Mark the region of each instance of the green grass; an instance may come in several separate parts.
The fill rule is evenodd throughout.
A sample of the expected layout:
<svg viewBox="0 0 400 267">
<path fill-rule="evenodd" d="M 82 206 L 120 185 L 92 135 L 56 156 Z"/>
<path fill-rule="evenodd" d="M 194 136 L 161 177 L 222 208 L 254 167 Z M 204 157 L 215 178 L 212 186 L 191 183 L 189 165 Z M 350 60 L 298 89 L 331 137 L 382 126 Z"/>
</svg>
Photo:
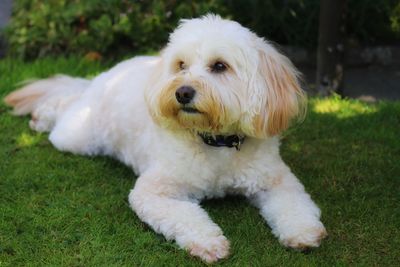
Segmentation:
<svg viewBox="0 0 400 267">
<path fill-rule="evenodd" d="M 286 249 L 280 245 L 256 210 L 241 197 L 231 197 L 220 200 L 205 201 L 204 206 L 214 220 L 222 229 L 231 242 L 231 256 L 217 264 L 223 266 L 399 266 L 400 252 L 400 102 L 383 102 L 376 104 L 367 104 L 353 100 L 342 100 L 338 98 L 310 100 L 308 116 L 304 122 L 288 131 L 283 138 L 282 153 L 284 159 L 302 181 L 310 194 L 322 209 L 322 219 L 329 233 L 329 237 L 320 248 L 304 253 Z M 83 157 L 57 151 L 50 145 L 46 134 L 33 133 L 28 126 L 28 118 L 18 118 L 10 116 L 8 108 L 0 104 L 0 266 L 200 266 L 205 265 L 156 233 L 139 220 L 129 208 L 127 196 L 136 178 L 130 169 L 111 159 L 100 157 Z M 44 59 L 30 63 L 24 63 L 7 59 L 0 62 L 0 97 L 13 90 L 18 82 L 33 77 L 45 77 L 55 73 L 64 73 L 83 76 L 93 76 L 110 65 L 86 62 L 76 58 L 65 59 Z"/>
</svg>

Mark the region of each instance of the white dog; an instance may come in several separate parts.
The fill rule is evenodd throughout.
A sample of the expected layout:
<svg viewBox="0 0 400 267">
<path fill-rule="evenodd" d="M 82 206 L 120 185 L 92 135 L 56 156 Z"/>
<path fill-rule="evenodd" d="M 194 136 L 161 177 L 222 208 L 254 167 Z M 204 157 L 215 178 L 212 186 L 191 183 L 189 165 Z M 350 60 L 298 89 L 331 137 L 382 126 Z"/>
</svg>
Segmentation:
<svg viewBox="0 0 400 267">
<path fill-rule="evenodd" d="M 88 155 L 109 155 L 117 158 L 134 169 L 139 176 L 129 198 L 131 207 L 141 219 L 168 239 L 174 239 L 180 247 L 209 263 L 228 256 L 229 243 L 222 231 L 209 217 L 198 203 L 205 198 L 222 197 L 227 194 L 244 194 L 256 206 L 282 244 L 297 249 L 319 246 L 321 239 L 327 234 L 320 220 L 320 211 L 305 191 L 302 185 L 282 160 L 279 154 L 279 133 L 287 128 L 291 120 L 303 113 L 305 96 L 299 85 L 298 73 L 290 61 L 266 41 L 239 24 L 213 15 L 208 15 L 198 19 L 184 20 L 171 35 L 167 46 L 158 57 L 136 57 L 121 63 L 91 80 L 59 76 L 34 82 L 7 96 L 5 102 L 14 107 L 14 114 L 21 115 L 32 113 L 31 128 L 37 131 L 49 131 L 52 144 L 59 150 Z"/>
</svg>

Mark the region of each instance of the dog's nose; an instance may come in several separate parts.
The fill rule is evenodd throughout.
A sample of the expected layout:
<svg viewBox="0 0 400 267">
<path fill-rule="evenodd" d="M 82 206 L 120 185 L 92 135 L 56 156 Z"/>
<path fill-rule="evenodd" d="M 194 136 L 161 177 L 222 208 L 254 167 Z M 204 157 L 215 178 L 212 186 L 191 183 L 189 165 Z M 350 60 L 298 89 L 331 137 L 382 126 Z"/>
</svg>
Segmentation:
<svg viewBox="0 0 400 267">
<path fill-rule="evenodd" d="M 192 87 L 188 86 L 183 86 L 179 88 L 176 91 L 175 95 L 178 102 L 182 104 L 186 104 L 190 103 L 193 98 L 194 97 L 196 92 Z"/>
</svg>

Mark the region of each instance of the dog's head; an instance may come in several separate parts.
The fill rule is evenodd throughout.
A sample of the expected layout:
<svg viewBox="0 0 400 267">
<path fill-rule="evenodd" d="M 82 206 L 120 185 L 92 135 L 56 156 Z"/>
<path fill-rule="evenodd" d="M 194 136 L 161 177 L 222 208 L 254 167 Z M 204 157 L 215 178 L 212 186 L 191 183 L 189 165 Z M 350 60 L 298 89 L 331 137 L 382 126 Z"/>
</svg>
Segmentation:
<svg viewBox="0 0 400 267">
<path fill-rule="evenodd" d="M 153 119 L 162 126 L 174 129 L 186 129 L 193 132 L 208 132 L 216 134 L 240 134 L 260 138 L 264 138 L 278 134 L 287 128 L 291 120 L 302 113 L 304 105 L 305 96 L 299 85 L 298 72 L 287 58 L 281 54 L 269 43 L 236 22 L 225 20 L 213 15 L 208 15 L 199 19 L 183 20 L 179 26 L 171 35 L 167 47 L 162 51 L 159 66 L 151 81 L 151 85 L 146 91 L 146 101 Z"/>
</svg>

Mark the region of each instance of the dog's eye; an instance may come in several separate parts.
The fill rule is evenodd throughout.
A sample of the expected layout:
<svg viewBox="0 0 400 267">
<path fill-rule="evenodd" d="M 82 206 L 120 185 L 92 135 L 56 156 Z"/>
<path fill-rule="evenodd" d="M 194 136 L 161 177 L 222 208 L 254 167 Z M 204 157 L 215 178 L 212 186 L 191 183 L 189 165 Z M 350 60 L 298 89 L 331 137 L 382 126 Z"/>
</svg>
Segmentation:
<svg viewBox="0 0 400 267">
<path fill-rule="evenodd" d="M 186 65 L 183 61 L 179 61 L 178 65 L 180 70 L 182 70 L 186 69 Z"/>
<path fill-rule="evenodd" d="M 215 62 L 211 67 L 210 66 L 212 72 L 218 73 L 225 72 L 223 71 L 227 70 L 227 65 L 224 63 L 220 61 Z"/>
</svg>

